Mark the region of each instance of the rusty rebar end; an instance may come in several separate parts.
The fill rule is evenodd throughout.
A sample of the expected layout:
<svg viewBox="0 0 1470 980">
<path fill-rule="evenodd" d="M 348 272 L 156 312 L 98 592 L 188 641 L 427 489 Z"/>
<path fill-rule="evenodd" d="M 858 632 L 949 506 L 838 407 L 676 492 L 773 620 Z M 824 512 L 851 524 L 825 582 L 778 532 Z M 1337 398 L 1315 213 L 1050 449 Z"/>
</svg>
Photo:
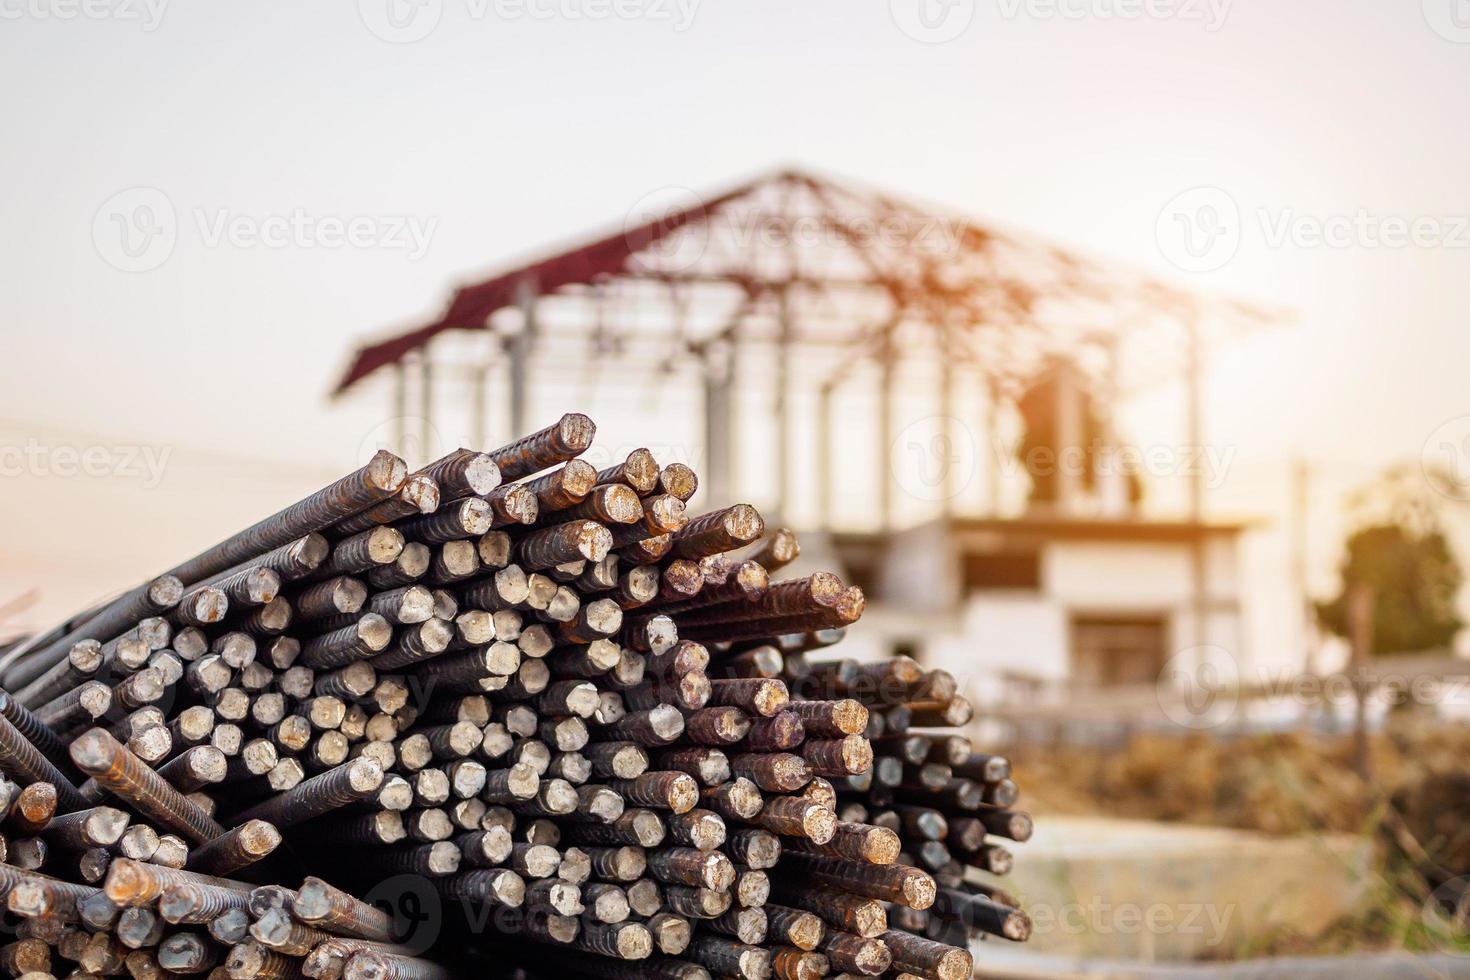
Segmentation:
<svg viewBox="0 0 1470 980">
<path fill-rule="evenodd" d="M 415 474 L 408 477 L 403 486 L 398 492 L 401 499 L 416 509 L 419 514 L 430 514 L 439 508 L 441 494 L 439 486 L 435 480 L 423 474 Z"/>
<path fill-rule="evenodd" d="M 370 486 L 388 495 L 400 489 L 408 476 L 408 467 L 403 459 L 385 450 L 378 450 L 364 468 L 365 481 Z"/>
<path fill-rule="evenodd" d="M 239 828 L 237 838 L 241 851 L 245 854 L 255 858 L 265 857 L 274 851 L 281 843 L 283 839 L 281 832 L 270 822 L 258 819 L 251 819 Z"/>
<path fill-rule="evenodd" d="M 686 502 L 692 497 L 697 490 L 699 484 L 697 475 L 692 468 L 682 463 L 675 462 L 665 466 L 659 475 L 659 485 L 664 492 Z"/>
<path fill-rule="evenodd" d="M 228 596 L 217 588 L 209 587 L 198 590 L 193 601 L 192 616 L 201 623 L 210 624 L 220 622 L 225 616 L 229 608 Z"/>
<path fill-rule="evenodd" d="M 150 603 L 161 609 L 171 608 L 179 602 L 183 594 L 183 583 L 174 575 L 163 575 L 151 581 L 147 588 L 147 597 Z"/>
<path fill-rule="evenodd" d="M 103 888 L 108 898 L 118 906 L 130 907 L 141 901 L 147 901 L 153 884 L 152 876 L 147 870 L 145 865 L 127 858 L 115 858 L 110 864 Z"/>
<path fill-rule="evenodd" d="M 462 474 L 467 485 L 477 495 L 487 494 L 498 487 L 501 482 L 500 470 L 491 456 L 484 453 L 473 453 L 463 465 Z"/>
<path fill-rule="evenodd" d="M 107 772 L 119 757 L 122 746 L 106 730 L 99 728 L 93 728 L 76 737 L 71 744 L 69 754 L 78 768 L 89 775 L 96 775 Z"/>
<path fill-rule="evenodd" d="M 596 430 L 595 424 L 588 416 L 578 413 L 569 413 L 562 416 L 557 425 L 557 438 L 562 448 L 573 454 L 579 454 L 591 446 Z"/>
</svg>

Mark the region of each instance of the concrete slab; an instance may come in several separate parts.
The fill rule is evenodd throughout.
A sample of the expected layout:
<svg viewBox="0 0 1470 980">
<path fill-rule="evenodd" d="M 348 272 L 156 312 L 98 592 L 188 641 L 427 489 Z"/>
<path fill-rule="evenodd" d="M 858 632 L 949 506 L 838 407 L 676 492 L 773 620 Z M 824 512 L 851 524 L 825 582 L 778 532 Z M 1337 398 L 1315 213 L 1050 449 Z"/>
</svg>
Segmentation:
<svg viewBox="0 0 1470 980">
<path fill-rule="evenodd" d="M 1089 818 L 1050 817 L 1038 820 L 1034 838 L 1019 849 L 1015 873 L 1003 884 L 1020 898 L 1036 929 L 1024 952 L 1143 963 L 1174 962 L 1248 954 L 1257 939 L 1283 927 L 1303 936 L 1314 936 L 1354 909 L 1364 894 L 1373 855 L 1368 841 L 1342 835 L 1282 838 L 1220 828 Z"/>
<path fill-rule="evenodd" d="M 1030 953 L 986 941 L 976 952 L 975 977 L 985 980 L 1349 980 L 1470 980 L 1470 958 L 1444 954 L 1412 955 L 1404 953 L 1377 953 L 1338 957 L 1298 957 L 1266 958 L 1241 962 L 1200 964 L 1148 964 L 1092 960 L 1080 961 L 1068 957 Z"/>
</svg>

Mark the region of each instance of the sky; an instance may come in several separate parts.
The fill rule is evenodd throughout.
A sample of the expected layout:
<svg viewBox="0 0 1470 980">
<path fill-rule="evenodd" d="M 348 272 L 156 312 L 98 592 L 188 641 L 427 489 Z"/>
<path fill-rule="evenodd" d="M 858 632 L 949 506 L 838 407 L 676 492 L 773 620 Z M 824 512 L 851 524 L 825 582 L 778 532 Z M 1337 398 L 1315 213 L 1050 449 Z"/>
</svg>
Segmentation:
<svg viewBox="0 0 1470 980">
<path fill-rule="evenodd" d="M 843 175 L 1162 275 L 1175 283 L 1290 310 L 1286 323 L 1213 355 L 1207 403 L 1208 442 L 1231 452 L 1231 470 L 1210 497 L 1214 513 L 1275 513 L 1288 497 L 1287 467 L 1297 455 L 1312 459 L 1322 512 L 1382 464 L 1432 453 L 1470 468 L 1464 365 L 1470 361 L 1466 94 L 1470 94 L 1470 9 L 1460 0 L 742 0 L 339 0 L 327 3 L 136 0 L 0 0 L 0 178 L 6 190 L 0 260 L 6 355 L 0 362 L 8 556 L 0 604 L 30 580 L 44 583 L 40 611 L 61 610 L 258 518 L 265 494 L 282 503 L 346 468 L 386 415 L 380 396 L 329 404 L 326 396 L 360 337 L 418 323 L 439 310 L 454 283 L 619 222 L 645 196 L 666 187 L 714 188 L 785 162 Z M 1173 438 L 1178 393 L 1146 393 L 1124 411 L 1134 440 Z M 1326 583 L 1336 525 L 1319 515 L 1316 567 Z M 74 474 L 56 447 L 96 451 L 97 475 Z M 153 480 L 145 450 L 167 460 Z"/>
</svg>

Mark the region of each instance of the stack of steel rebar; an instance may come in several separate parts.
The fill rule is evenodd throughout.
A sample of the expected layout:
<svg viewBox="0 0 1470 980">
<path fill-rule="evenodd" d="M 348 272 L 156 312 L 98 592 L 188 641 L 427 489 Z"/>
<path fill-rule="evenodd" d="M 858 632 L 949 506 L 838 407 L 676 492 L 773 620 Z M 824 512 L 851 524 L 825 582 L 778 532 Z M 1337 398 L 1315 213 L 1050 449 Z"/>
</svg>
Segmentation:
<svg viewBox="0 0 1470 980">
<path fill-rule="evenodd" d="M 1030 836 L 1005 759 L 976 754 L 958 733 L 972 713 L 951 675 L 903 657 L 867 664 L 826 654 L 864 609 L 863 593 L 827 572 L 780 580 L 799 544 L 744 504 L 689 518 L 696 474 L 638 449 L 601 473 L 579 458 L 592 443 L 593 422 L 577 414 L 495 452 L 458 451 L 413 473 L 391 453 L 132 590 L 10 650 L 0 660 L 0 891 L 19 928 L 0 960 L 10 975 L 91 976 L 428 980 L 470 974 L 763 978 L 893 974 L 949 980 L 969 977 L 974 935 L 1025 939 L 1030 925 L 1013 900 L 969 870 L 1005 874 L 1011 855 L 994 839 Z"/>
</svg>

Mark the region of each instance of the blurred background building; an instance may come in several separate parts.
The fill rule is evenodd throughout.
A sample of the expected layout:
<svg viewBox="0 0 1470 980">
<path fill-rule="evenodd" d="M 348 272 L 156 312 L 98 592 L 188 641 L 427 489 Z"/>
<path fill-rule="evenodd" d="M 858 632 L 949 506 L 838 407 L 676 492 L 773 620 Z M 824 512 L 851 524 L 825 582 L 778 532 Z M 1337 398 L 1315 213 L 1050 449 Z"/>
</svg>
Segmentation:
<svg viewBox="0 0 1470 980">
<path fill-rule="evenodd" d="M 755 501 L 771 519 L 799 527 L 811 567 L 837 565 L 871 597 L 860 646 L 873 654 L 901 652 L 952 670 L 981 700 L 1070 711 L 1074 693 L 1098 706 L 1098 689 L 1149 691 L 1176 651 L 1214 647 L 1244 656 L 1249 596 L 1242 591 L 1240 539 L 1248 524 L 1207 521 L 1204 495 L 1220 456 L 1203 438 L 1202 389 L 1209 349 L 1272 323 L 1281 314 L 1189 293 L 1125 268 L 853 183 L 788 168 L 716 192 L 670 191 L 643 202 L 619 229 L 460 287 L 438 320 L 359 347 L 336 390 L 340 397 L 376 385 L 399 424 L 382 436 L 388 448 L 433 455 L 443 426 L 459 427 L 482 445 L 497 417 L 514 433 L 533 427 L 527 401 L 548 379 L 586 378 L 576 407 L 597 399 L 599 377 L 649 389 L 684 382 L 697 392 L 693 432 L 708 506 L 735 502 L 749 486 L 775 485 L 779 496 Z M 1131 393 L 1172 382 L 1180 395 L 1178 440 L 1143 446 L 1116 426 L 1117 402 Z M 1183 512 L 1170 514 L 1150 501 L 1150 485 L 1162 479 L 1185 487 Z M 1303 604 L 1281 608 L 1288 621 L 1253 621 L 1272 636 L 1301 635 Z M 442 366 L 463 363 L 466 345 L 479 352 L 469 373 Z"/>
</svg>

